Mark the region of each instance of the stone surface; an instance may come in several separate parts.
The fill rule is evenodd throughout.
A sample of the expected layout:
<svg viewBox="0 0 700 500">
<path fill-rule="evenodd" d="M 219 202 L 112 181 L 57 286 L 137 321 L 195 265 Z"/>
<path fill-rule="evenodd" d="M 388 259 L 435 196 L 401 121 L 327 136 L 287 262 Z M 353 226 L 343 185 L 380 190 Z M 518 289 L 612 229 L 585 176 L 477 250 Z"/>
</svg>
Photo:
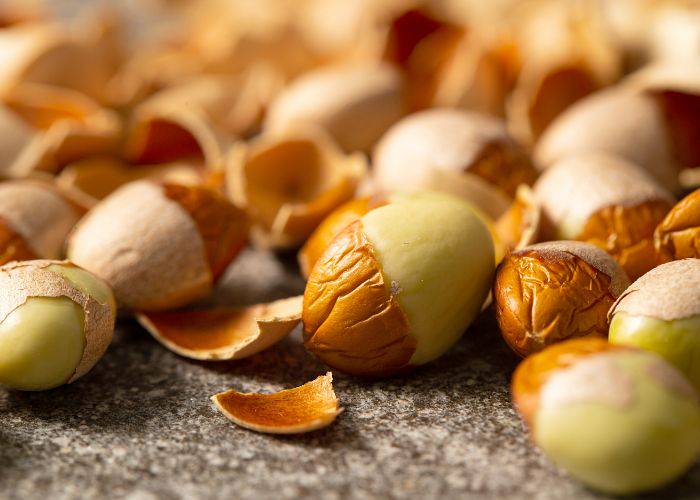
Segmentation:
<svg viewBox="0 0 700 500">
<path fill-rule="evenodd" d="M 208 396 L 232 387 L 244 391 L 273 391 L 305 383 L 327 370 L 304 351 L 297 335 L 263 353 L 243 361 L 208 364 L 186 360 L 164 349 L 129 319 L 122 321 L 111 349 L 91 373 L 73 385 L 42 393 L 0 392 L 0 499 L 99 497 L 139 499 L 164 498 L 386 498 L 472 497 L 477 498 L 591 498 L 598 497 L 552 467 L 532 446 L 509 402 L 508 381 L 517 361 L 497 335 L 496 326 L 487 311 L 449 354 L 409 376 L 378 382 L 364 382 L 335 373 L 335 390 L 346 410 L 330 428 L 306 435 L 278 437 L 258 434 L 235 426 L 213 409 Z M 269 254 L 248 252 L 229 271 L 226 285 L 218 292 L 216 302 L 244 304 L 300 293 L 304 284 L 289 265 L 283 266 Z M 664 497 L 691 498 L 700 493 L 700 467 L 696 466 L 681 480 L 662 492 Z"/>
</svg>

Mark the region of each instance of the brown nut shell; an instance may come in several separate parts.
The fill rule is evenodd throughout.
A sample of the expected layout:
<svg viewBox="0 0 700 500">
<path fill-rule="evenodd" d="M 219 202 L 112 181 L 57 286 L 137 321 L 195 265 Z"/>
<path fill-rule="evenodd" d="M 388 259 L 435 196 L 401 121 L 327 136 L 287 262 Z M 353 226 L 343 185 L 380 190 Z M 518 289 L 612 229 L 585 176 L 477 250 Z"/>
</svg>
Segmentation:
<svg viewBox="0 0 700 500">
<path fill-rule="evenodd" d="M 532 428 L 533 420 L 539 404 L 541 390 L 551 375 L 556 371 L 570 366 L 582 358 L 594 354 L 608 351 L 629 349 L 624 347 L 610 344 L 605 340 L 597 337 L 587 337 L 572 339 L 552 345 L 543 350 L 524 359 L 518 366 L 513 375 L 511 385 L 511 392 L 515 406 L 525 422 Z"/>
<path fill-rule="evenodd" d="M 342 411 L 332 387 L 332 375 L 330 372 L 294 389 L 290 389 L 271 394 L 240 393 L 232 390 L 214 395 L 211 399 L 216 406 L 225 416 L 238 425 L 257 432 L 277 434 L 294 434 L 308 432 L 329 426 Z"/>
<path fill-rule="evenodd" d="M 517 354 L 524 357 L 541 350 L 548 345 L 571 338 L 593 336 L 606 337 L 608 329 L 607 311 L 629 283 L 624 272 L 609 255 L 592 245 L 580 242 L 562 241 L 543 243 L 530 246 L 506 256 L 497 271 L 493 295 L 496 308 L 496 316 L 504 339 Z"/>
<path fill-rule="evenodd" d="M 700 258 L 700 189 L 686 196 L 671 209 L 657 227 L 654 233 L 654 245 L 661 258 L 665 260 L 676 260 L 686 258 Z"/>
<path fill-rule="evenodd" d="M 141 325 L 153 335 L 159 342 L 172 351 L 191 359 L 210 360 L 229 360 L 240 359 L 253 355 L 270 347 L 288 335 L 301 322 L 302 296 L 247 307 L 189 311 L 181 311 L 137 314 L 137 318 Z"/>
<path fill-rule="evenodd" d="M 386 203 L 382 197 L 364 197 L 352 200 L 340 206 L 325 218 L 308 239 L 298 253 L 298 259 L 303 277 L 308 277 L 313 267 L 333 240 L 345 227 L 358 220 L 369 211 Z"/>
<path fill-rule="evenodd" d="M 409 325 L 405 315 L 384 279 L 382 272 L 371 245 L 364 234 L 361 221 L 356 221 L 341 232 L 334 240 L 314 267 L 309 277 L 304 296 L 304 307 L 302 317 L 304 325 L 304 345 L 328 365 L 350 374 L 374 377 L 398 372 L 409 368 L 409 362 L 418 344 L 409 334 Z"/>
<path fill-rule="evenodd" d="M 663 264 L 653 269 L 632 283 L 617 300 L 609 312 L 610 319 L 616 312 L 625 312 L 631 315 L 647 316 L 667 321 L 686 318 L 700 314 L 700 259 L 688 258 Z"/>
<path fill-rule="evenodd" d="M 110 303 L 101 304 L 94 298 L 79 289 L 60 274 L 46 269 L 53 264 L 72 266 L 69 261 L 36 260 L 6 264 L 0 268 L 0 323 L 4 320 L 9 314 L 31 297 L 67 297 L 80 306 L 84 310 L 85 325 L 84 330 L 86 342 L 82 357 L 68 383 L 73 382 L 87 373 L 101 358 L 111 342 L 114 329 L 115 315 Z"/>
<path fill-rule="evenodd" d="M 69 239 L 68 254 L 73 261 L 105 280 L 111 286 L 120 305 L 133 310 L 160 310 L 182 306 L 209 293 L 213 281 L 207 258 L 205 245 L 196 223 L 185 209 L 166 196 L 162 187 L 147 181 L 136 181 L 122 187 L 96 205 L 78 224 Z"/>
<path fill-rule="evenodd" d="M 6 227 L 4 237 L 9 245 L 14 246 L 15 250 L 10 252 L 8 246 L 0 246 L 0 253 L 9 251 L 8 257 L 14 255 L 19 261 L 31 256 L 54 259 L 62 256 L 63 248 L 67 236 L 82 214 L 78 208 L 65 198 L 49 183 L 36 180 L 17 180 L 0 183 L 0 217 Z M 22 240 L 21 244 L 18 237 Z"/>
</svg>

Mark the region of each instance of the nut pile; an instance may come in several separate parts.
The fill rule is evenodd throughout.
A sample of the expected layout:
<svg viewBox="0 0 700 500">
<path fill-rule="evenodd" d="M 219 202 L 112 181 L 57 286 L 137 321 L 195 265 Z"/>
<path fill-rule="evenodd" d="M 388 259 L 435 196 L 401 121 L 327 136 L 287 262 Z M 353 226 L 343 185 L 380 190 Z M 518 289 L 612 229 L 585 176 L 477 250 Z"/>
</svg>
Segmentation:
<svg viewBox="0 0 700 500">
<path fill-rule="evenodd" d="M 67 12 L 50 2 L 16 0 L 0 4 L 0 382 L 13 390 L 48 390 L 80 379 L 98 362 L 109 346 L 118 317 L 134 316 L 157 341 L 180 356 L 211 362 L 240 359 L 262 352 L 300 326 L 305 347 L 331 369 L 357 378 L 420 376 L 415 367 L 437 360 L 461 338 L 478 315 L 494 315 L 504 342 L 522 359 L 512 378 L 512 398 L 535 444 L 556 464 L 587 485 L 608 493 L 627 494 L 659 489 L 685 472 L 700 456 L 700 191 L 700 116 L 700 8 L 679 0 L 602 2 L 434 0 L 155 1 Z M 210 397 L 221 413 L 238 425 L 264 433 L 304 433 L 330 425 L 342 411 L 329 372 L 304 385 L 272 394 L 243 394 L 233 389 Z M 294 252 L 307 283 L 304 295 L 245 307 L 202 308 L 200 301 L 215 294 L 227 268 L 247 245 L 283 253 Z"/>
</svg>

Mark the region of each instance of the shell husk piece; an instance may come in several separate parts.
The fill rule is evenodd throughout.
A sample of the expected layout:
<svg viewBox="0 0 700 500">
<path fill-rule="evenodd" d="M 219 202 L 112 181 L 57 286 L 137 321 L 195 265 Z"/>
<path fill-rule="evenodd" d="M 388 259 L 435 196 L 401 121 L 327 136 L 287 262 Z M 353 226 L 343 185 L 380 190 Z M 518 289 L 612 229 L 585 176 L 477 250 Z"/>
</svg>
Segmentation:
<svg viewBox="0 0 700 500">
<path fill-rule="evenodd" d="M 526 185 L 519 185 L 515 198 L 507 211 L 501 215 L 495 223 L 495 231 L 504 245 L 512 250 L 518 250 L 538 242 L 542 236 L 543 230 L 542 210 L 535 198 L 532 189 Z"/>
<path fill-rule="evenodd" d="M 24 122 L 14 113 L 8 108 L 4 106 L 0 106 L 0 133 L 3 139 L 0 142 L 0 178 L 13 178 L 25 176 L 30 168 L 24 167 L 21 158 L 22 154 L 36 138 L 37 131 Z"/>
<path fill-rule="evenodd" d="M 302 301 L 302 296 L 241 308 L 235 308 L 138 314 L 137 319 L 159 342 L 175 353 L 192 359 L 207 360 L 232 360 L 245 358 L 267 349 L 287 336 L 301 322 Z"/>
<path fill-rule="evenodd" d="M 85 317 L 85 346 L 82 357 L 68 383 L 72 382 L 84 375 L 94 366 L 108 348 L 113 336 L 115 316 L 109 304 L 102 304 L 73 285 L 64 277 L 47 269 L 51 264 L 73 265 L 67 261 L 36 260 L 8 264 L 0 268 L 0 322 L 4 321 L 9 314 L 31 297 L 67 297 L 77 304 L 83 309 Z"/>
<path fill-rule="evenodd" d="M 96 205 L 77 225 L 68 241 L 68 254 L 72 261 L 90 271 L 107 282 L 113 289 L 118 303 L 127 309 L 145 311 L 169 309 L 184 305 L 209 293 L 212 287 L 212 275 L 207 262 L 203 240 L 194 221 L 178 203 L 167 198 L 161 186 L 148 181 L 136 181 L 123 186 Z"/>
<path fill-rule="evenodd" d="M 655 177 L 668 190 L 675 192 L 678 186 L 677 178 L 679 166 L 673 155 L 673 148 L 662 110 L 651 96 L 624 88 L 613 87 L 592 94 L 572 105 L 551 124 L 536 144 L 534 154 L 536 164 L 543 169 L 566 157 L 584 153 L 602 152 L 619 156 L 638 165 Z"/>
<path fill-rule="evenodd" d="M 330 425 L 343 410 L 338 405 L 338 400 L 332 388 L 332 375 L 329 371 L 327 374 L 296 388 L 268 394 L 240 393 L 232 390 L 214 395 L 211 399 L 216 406 L 225 416 L 238 425 L 257 432 L 277 434 L 295 434 L 313 431 Z"/>
<path fill-rule="evenodd" d="M 540 177 L 534 187 L 535 197 L 542 207 L 547 217 L 557 226 L 567 219 L 583 223 L 595 212 L 602 208 L 615 205 L 624 206 L 632 206 L 649 201 L 660 200 L 673 204 L 674 200 L 672 195 L 658 184 L 645 172 L 635 165 L 621 158 L 602 153 L 589 153 L 567 157 L 548 168 Z"/>
<path fill-rule="evenodd" d="M 390 65 L 371 63 L 353 63 L 320 69 L 307 73 L 294 81 L 281 92 L 271 104 L 264 123 L 264 130 L 275 133 L 295 131 L 299 126 L 312 125 L 325 129 L 345 151 L 369 151 L 385 131 L 405 114 L 404 93 L 404 82 L 399 72 Z"/>
<path fill-rule="evenodd" d="M 22 237 L 25 242 L 36 256 L 53 259 L 61 257 L 66 238 L 73 227 L 78 221 L 82 214 L 79 210 L 63 197 L 59 191 L 48 183 L 31 180 L 16 180 L 0 183 L 0 218 Z"/>
<path fill-rule="evenodd" d="M 633 315 L 647 316 L 667 321 L 686 318 L 700 314 L 700 259 L 692 259 L 679 260 L 663 264 L 653 269 L 635 281 L 617 300 L 611 309 L 609 314 L 611 318 L 616 312 L 623 312 Z"/>
<path fill-rule="evenodd" d="M 97 156 L 72 163 L 63 168 L 56 178 L 56 182 L 59 187 L 73 191 L 88 205 L 93 205 L 123 185 L 137 180 L 146 179 L 158 181 L 172 182 L 183 185 L 198 185 L 204 181 L 205 172 L 204 168 L 192 163 L 182 162 L 152 165 L 130 165 L 115 157 L 101 157 Z"/>
<path fill-rule="evenodd" d="M 280 135 L 264 135 L 248 145 L 238 143 L 231 152 L 227 164 L 227 189 L 234 203 L 246 210 L 254 223 L 252 237 L 259 246 L 289 248 L 300 245 L 333 209 L 352 198 L 359 184 L 366 175 L 367 161 L 363 154 L 358 153 L 347 155 L 340 150 L 328 135 L 317 129 L 308 129 L 292 134 Z M 295 194 L 289 195 L 289 186 L 295 186 Z"/>
<path fill-rule="evenodd" d="M 507 105 L 510 128 L 514 135 L 525 143 L 531 143 L 539 137 L 556 116 L 576 101 L 595 90 L 611 84 L 621 75 L 621 64 L 619 55 L 613 43 L 609 38 L 596 12 L 582 4 L 575 5 L 558 2 L 539 3 L 537 9 L 533 9 L 518 26 L 517 43 L 524 62 L 515 88 Z"/>
<path fill-rule="evenodd" d="M 156 95 L 136 108 L 127 132 L 123 150 L 124 157 L 131 163 L 142 164 L 164 163 L 195 158 L 203 158 L 205 166 L 211 170 L 223 169 L 225 153 L 235 140 L 233 135 L 211 120 L 200 104 L 185 105 L 180 98 L 160 97 Z"/>
<path fill-rule="evenodd" d="M 114 152 L 121 137 L 121 120 L 115 112 L 101 107 L 87 96 L 71 90 L 42 84 L 26 83 L 16 87 L 5 96 L 4 103 L 24 120 L 35 132 L 32 140 L 10 168 L 14 175 L 25 175 L 35 170 L 55 172 L 68 163 L 88 156 Z"/>
</svg>

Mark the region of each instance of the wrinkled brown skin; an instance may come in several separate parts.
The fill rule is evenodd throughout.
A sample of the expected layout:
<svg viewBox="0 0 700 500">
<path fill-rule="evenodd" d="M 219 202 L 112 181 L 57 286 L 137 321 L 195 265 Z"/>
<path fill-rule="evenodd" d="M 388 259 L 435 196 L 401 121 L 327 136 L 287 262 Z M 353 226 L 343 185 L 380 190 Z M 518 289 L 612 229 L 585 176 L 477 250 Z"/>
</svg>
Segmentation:
<svg viewBox="0 0 700 500">
<path fill-rule="evenodd" d="M 392 21 L 383 59 L 399 66 L 407 77 L 409 108 L 414 111 L 429 107 L 432 103 L 443 72 L 464 34 L 464 30 L 456 25 L 431 17 L 429 13 L 418 9 L 407 11 Z"/>
<path fill-rule="evenodd" d="M 371 210 L 387 203 L 382 197 L 364 197 L 352 200 L 342 205 L 325 218 L 308 239 L 299 252 L 298 258 L 303 276 L 308 277 L 314 265 L 335 237 L 346 227 L 359 219 Z"/>
<path fill-rule="evenodd" d="M 589 217 L 582 232 L 576 239 L 590 243 L 608 252 L 623 268 L 629 277 L 633 281 L 650 270 L 662 263 L 661 259 L 654 247 L 653 237 L 655 228 L 664 218 L 672 207 L 668 202 L 661 200 L 655 200 L 629 206 L 622 206 L 616 205 L 602 208 Z"/>
<path fill-rule="evenodd" d="M 176 202 L 192 217 L 203 240 L 206 253 L 206 257 L 215 283 L 219 279 L 228 266 L 244 247 L 247 241 L 248 223 L 244 212 L 231 203 L 221 194 L 213 190 L 204 187 L 186 186 L 164 183 L 162 186 L 166 197 Z"/>
<path fill-rule="evenodd" d="M 602 352 L 614 350 L 628 350 L 629 348 L 612 345 L 605 340 L 595 337 L 588 337 L 568 340 L 548 347 L 542 351 L 526 358 L 517 367 L 512 378 L 511 387 L 511 392 L 514 405 L 527 425 L 532 429 L 534 418 L 539 402 L 541 389 L 555 371 L 570 366 L 586 356 Z"/>
<path fill-rule="evenodd" d="M 504 143 L 492 143 L 485 146 L 479 157 L 468 170 L 468 172 L 477 175 L 488 182 L 498 187 L 514 199 L 518 186 L 522 184 L 532 186 L 538 177 L 538 173 L 524 152 L 516 145 Z"/>
<path fill-rule="evenodd" d="M 0 266 L 9 262 L 16 261 L 33 260 L 38 258 L 29 247 L 25 239 L 12 228 L 4 219 L 0 218 Z"/>
<path fill-rule="evenodd" d="M 498 267 L 493 292 L 496 314 L 503 338 L 515 353 L 524 357 L 539 351 L 550 345 L 570 338 L 591 336 L 606 337 L 608 329 L 607 312 L 616 300 L 610 289 L 611 278 L 577 256 L 567 253 L 559 259 L 544 255 L 536 250 L 525 249 L 508 255 Z"/>
<path fill-rule="evenodd" d="M 676 204 L 657 227 L 654 234 L 654 245 L 661 258 L 665 262 L 687 258 L 700 258 L 700 188 L 687 196 Z"/>
<path fill-rule="evenodd" d="M 380 377 L 402 372 L 410 368 L 409 362 L 416 348 L 416 341 L 410 336 L 407 319 L 384 279 L 372 247 L 364 234 L 361 221 L 355 221 L 336 237 L 317 263 L 309 277 L 305 292 L 302 318 L 304 326 L 304 345 L 327 365 L 350 374 L 368 377 Z"/>
</svg>

